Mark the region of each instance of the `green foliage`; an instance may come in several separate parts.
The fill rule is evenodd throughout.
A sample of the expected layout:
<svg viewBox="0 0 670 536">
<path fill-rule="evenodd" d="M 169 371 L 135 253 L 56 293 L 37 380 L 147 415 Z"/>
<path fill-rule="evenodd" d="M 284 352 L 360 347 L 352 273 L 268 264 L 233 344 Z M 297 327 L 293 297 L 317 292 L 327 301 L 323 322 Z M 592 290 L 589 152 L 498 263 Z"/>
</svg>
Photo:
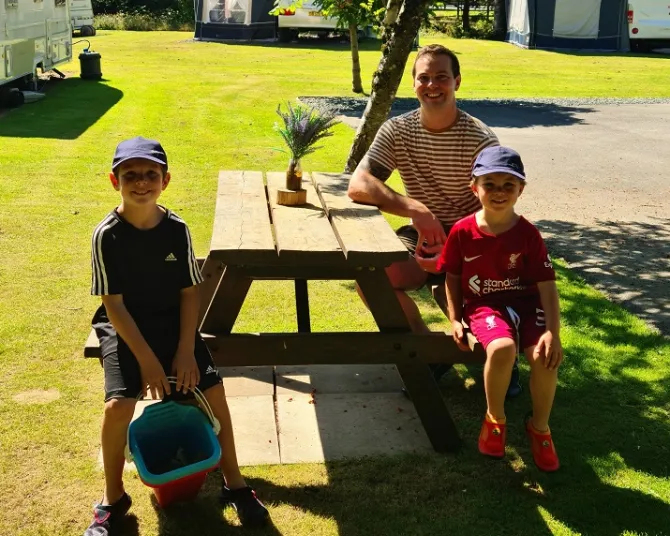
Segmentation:
<svg viewBox="0 0 670 536">
<path fill-rule="evenodd" d="M 451 17 L 442 17 L 438 16 L 430 17 L 424 27 L 431 32 L 443 34 L 453 38 L 490 39 L 495 39 L 495 31 L 493 22 L 480 15 L 474 15 L 470 20 L 470 31 L 463 29 L 462 20 Z"/>
<path fill-rule="evenodd" d="M 184 31 L 193 31 L 194 27 L 193 20 L 184 20 L 180 13 L 176 13 L 169 11 L 161 15 L 155 15 L 143 13 L 126 13 L 104 14 L 95 16 L 94 25 L 98 30 L 117 30 L 140 31 L 171 31 L 175 30 Z"/>
<path fill-rule="evenodd" d="M 194 26 L 194 5 L 192 0 L 132 0 L 92 0 L 93 9 L 96 16 L 95 27 L 101 29 L 136 30 L 142 31 L 153 30 L 192 30 Z"/>
<path fill-rule="evenodd" d="M 281 112 L 281 104 L 277 109 L 277 114 L 282 118 L 283 126 L 275 122 L 275 128 L 283 138 L 294 160 L 300 159 L 306 155 L 312 153 L 320 147 L 313 146 L 318 140 L 332 135 L 331 128 L 339 123 L 330 112 L 318 112 L 313 108 L 307 108 L 299 105 L 294 107 L 287 102 L 288 113 Z"/>
</svg>

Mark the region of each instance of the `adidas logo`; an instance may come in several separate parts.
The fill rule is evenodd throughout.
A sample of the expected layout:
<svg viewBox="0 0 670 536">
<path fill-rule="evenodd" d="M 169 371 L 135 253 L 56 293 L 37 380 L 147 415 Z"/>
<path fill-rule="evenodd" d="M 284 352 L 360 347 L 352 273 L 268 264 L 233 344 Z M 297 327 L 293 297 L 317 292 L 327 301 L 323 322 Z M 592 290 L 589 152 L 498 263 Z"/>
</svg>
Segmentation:
<svg viewBox="0 0 670 536">
<path fill-rule="evenodd" d="M 206 374 L 208 374 L 217 373 L 217 369 L 216 369 L 211 365 L 209 365 L 206 370 Z"/>
<path fill-rule="evenodd" d="M 166 263 L 168 261 L 177 261 L 177 259 L 173 253 L 170 253 L 165 259 Z"/>
</svg>

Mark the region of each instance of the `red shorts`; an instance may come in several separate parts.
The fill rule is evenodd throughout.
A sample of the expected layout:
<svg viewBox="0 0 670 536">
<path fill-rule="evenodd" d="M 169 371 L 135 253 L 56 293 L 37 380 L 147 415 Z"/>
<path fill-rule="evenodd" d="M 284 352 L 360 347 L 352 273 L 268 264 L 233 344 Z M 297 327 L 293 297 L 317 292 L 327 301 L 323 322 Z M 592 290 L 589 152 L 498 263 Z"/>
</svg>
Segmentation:
<svg viewBox="0 0 670 536">
<path fill-rule="evenodd" d="M 501 338 L 509 338 L 515 341 L 519 352 L 530 346 L 536 345 L 539 339 L 546 330 L 545 323 L 545 315 L 538 296 L 512 299 L 509 303 L 490 303 L 483 305 L 466 306 L 465 317 L 473 334 L 485 349 L 491 341 Z"/>
</svg>

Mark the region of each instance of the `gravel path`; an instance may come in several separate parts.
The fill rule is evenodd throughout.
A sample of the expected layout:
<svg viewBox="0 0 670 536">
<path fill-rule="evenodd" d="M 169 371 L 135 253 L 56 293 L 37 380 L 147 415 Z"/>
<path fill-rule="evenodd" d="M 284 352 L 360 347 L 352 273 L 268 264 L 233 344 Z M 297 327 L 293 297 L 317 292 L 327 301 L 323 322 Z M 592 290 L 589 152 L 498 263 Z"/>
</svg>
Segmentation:
<svg viewBox="0 0 670 536">
<path fill-rule="evenodd" d="M 519 203 L 519 210 L 541 229 L 554 255 L 565 258 L 576 273 L 670 338 L 670 180 L 667 176 L 670 166 L 670 99 L 560 98 L 524 98 L 500 100 L 459 100 L 460 107 L 486 123 L 496 132 L 503 144 L 515 147 L 523 156 L 529 177 L 528 186 Z M 301 102 L 337 113 L 344 122 L 356 129 L 367 99 L 300 97 Z M 403 113 L 419 106 L 415 98 L 396 99 L 391 115 Z"/>
</svg>

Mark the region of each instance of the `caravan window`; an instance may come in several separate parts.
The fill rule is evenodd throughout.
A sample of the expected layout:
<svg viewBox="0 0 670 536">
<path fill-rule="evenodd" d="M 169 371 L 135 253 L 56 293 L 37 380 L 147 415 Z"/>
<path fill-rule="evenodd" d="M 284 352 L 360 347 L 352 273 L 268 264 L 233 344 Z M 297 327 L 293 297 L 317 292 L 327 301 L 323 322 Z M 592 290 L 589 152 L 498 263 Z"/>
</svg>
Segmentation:
<svg viewBox="0 0 670 536">
<path fill-rule="evenodd" d="M 66 0 L 55 0 L 55 6 L 60 7 L 65 6 L 66 4 Z"/>
<path fill-rule="evenodd" d="M 14 8 L 18 6 L 18 0 L 5 0 L 6 9 L 7 8 Z"/>
</svg>

